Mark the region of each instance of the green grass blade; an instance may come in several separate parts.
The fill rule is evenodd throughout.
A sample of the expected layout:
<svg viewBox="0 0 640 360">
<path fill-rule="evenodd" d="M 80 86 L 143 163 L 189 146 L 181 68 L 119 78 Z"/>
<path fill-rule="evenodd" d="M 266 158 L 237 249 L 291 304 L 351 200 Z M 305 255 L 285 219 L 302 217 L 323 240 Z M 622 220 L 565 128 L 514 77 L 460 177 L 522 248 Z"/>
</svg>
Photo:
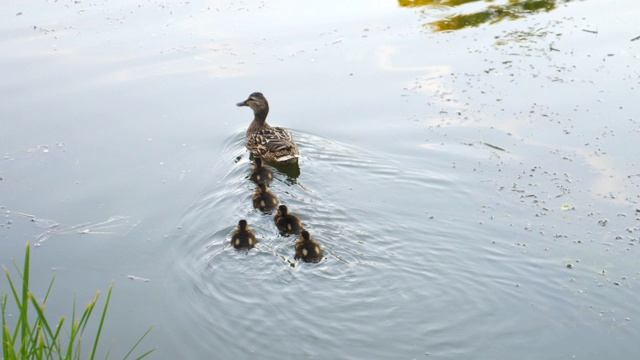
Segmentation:
<svg viewBox="0 0 640 360">
<path fill-rule="evenodd" d="M 35 354 L 36 359 L 44 359 L 44 352 L 46 347 L 45 344 L 45 338 L 43 334 L 41 333 L 42 329 L 43 328 L 39 328 L 38 332 L 37 339 L 39 339 L 37 347 L 33 353 Z"/>
<path fill-rule="evenodd" d="M 77 328 L 78 326 L 76 318 L 76 297 L 74 294 L 74 299 L 73 303 L 71 319 L 71 332 L 69 335 L 69 344 L 73 344 L 74 343 L 77 332 Z M 72 345 L 67 348 L 67 353 L 64 359 L 71 359 L 71 356 L 73 349 Z"/>
<path fill-rule="evenodd" d="M 113 282 L 110 286 L 106 299 L 101 318 L 96 335 L 94 342 L 93 347 L 91 354 L 89 358 L 90 360 L 94 360 L 99 340 L 104 324 L 109 304 L 112 293 L 113 287 Z M 96 299 L 97 301 L 97 296 Z"/>
<path fill-rule="evenodd" d="M 33 295 L 29 292 L 29 297 L 33 306 L 36 311 L 38 323 L 44 331 L 44 335 L 40 332 L 40 336 L 44 337 L 50 341 L 47 342 L 50 342 L 49 347 L 51 351 L 56 350 L 57 354 L 62 352 L 59 348 L 59 344 L 55 341 L 56 337 L 49 324 L 45 316 L 44 311 L 44 304 L 39 304 Z M 63 322 L 64 318 L 60 321 Z"/>
<path fill-rule="evenodd" d="M 76 360 L 80 360 L 80 358 L 82 351 L 82 342 L 80 339 L 77 344 L 76 352 L 75 354 L 75 358 Z"/>
<path fill-rule="evenodd" d="M 20 319 L 22 323 L 21 326 L 21 349 L 20 353 L 23 355 L 26 354 L 27 340 L 27 336 L 29 331 L 28 316 L 28 292 L 29 286 L 30 264 L 30 247 L 29 243 L 27 243 L 25 252 L 24 267 L 22 278 L 23 278 L 22 295 L 22 301 L 20 304 L 20 310 L 21 314 Z"/>
<path fill-rule="evenodd" d="M 43 300 L 39 301 L 29 290 L 30 282 L 30 246 L 27 242 L 25 253 L 24 264 L 21 270 L 17 263 L 13 262 L 22 283 L 14 282 L 7 268 L 3 266 L 10 290 L 0 298 L 0 308 L 2 320 L 2 353 L 0 353 L 0 360 L 63 360 L 80 360 L 82 356 L 84 333 L 99 299 L 100 292 L 96 293 L 79 318 L 76 312 L 76 297 L 74 296 L 72 314 L 69 333 L 64 327 L 66 321 L 64 316 L 56 323 L 49 321 L 45 314 L 45 306 L 52 292 L 55 276 L 51 280 Z M 104 328 L 113 288 L 112 282 L 107 295 L 90 353 L 89 359 L 95 359 L 102 332 Z M 14 320 L 16 321 L 15 329 L 10 329 L 7 323 L 7 314 L 8 300 L 10 296 L 14 301 L 19 314 Z M 129 358 L 151 331 L 151 326 L 134 345 L 124 359 Z M 154 348 L 137 357 L 138 360 L 144 358 L 156 350 Z M 106 355 L 107 359 L 112 351 L 110 347 Z M 32 310 L 31 316 L 27 315 Z M 31 318 L 32 324 L 28 323 Z"/>
<path fill-rule="evenodd" d="M 78 335 L 79 322 L 77 320 L 73 322 L 72 323 L 71 333 L 69 335 L 69 342 L 70 346 L 68 346 L 67 351 L 67 355 L 66 353 L 65 359 L 72 359 L 72 356 L 74 348 L 72 344 L 74 344 L 75 340 Z"/>
<path fill-rule="evenodd" d="M 73 324 L 72 331 L 70 335 L 69 344 L 66 359 L 79 358 L 79 354 L 81 353 L 81 349 L 83 334 L 86 327 L 90 318 L 92 312 L 99 297 L 99 292 L 97 292 L 93 299 L 88 304 L 80 319 L 74 321 Z M 75 296 L 74 298 L 74 304 L 73 317 L 75 320 L 76 307 Z M 76 356 L 73 355 L 75 351 Z M 74 343 L 76 344 L 74 348 Z"/>
<path fill-rule="evenodd" d="M 146 336 L 150 333 L 153 328 L 153 326 L 146 331 L 140 339 L 136 342 L 132 348 L 126 355 L 122 360 L 126 360 L 134 351 Z M 141 359 L 147 356 L 154 351 L 155 351 L 155 348 L 148 351 L 136 359 Z"/>
<path fill-rule="evenodd" d="M 97 302 L 100 294 L 99 290 L 94 297 L 92 301 L 90 301 L 80 319 L 81 328 L 80 329 L 80 333 L 83 334 L 86 327 Z"/>
<path fill-rule="evenodd" d="M 111 346 L 110 345 L 106 355 L 105 356 L 105 360 L 107 360 L 109 357 L 112 350 L 113 344 Z"/>
<path fill-rule="evenodd" d="M 11 292 L 15 302 L 19 309 L 21 309 L 21 301 L 19 297 L 18 293 L 11 277 L 8 271 L 9 270 L 5 268 L 5 272 L 9 285 Z M 12 337 L 11 338 L 11 344 L 15 344 L 18 334 L 20 331 L 21 326 L 22 322 L 19 320 L 14 331 L 14 333 Z"/>
<path fill-rule="evenodd" d="M 42 303 L 42 305 L 45 305 L 47 300 L 48 299 L 54 283 L 56 277 L 54 274 L 51 280 L 48 288 L 45 294 L 44 299 Z"/>
<path fill-rule="evenodd" d="M 155 347 L 154 349 L 152 349 L 141 355 L 140 357 L 136 358 L 136 360 L 139 360 L 144 358 L 147 357 L 147 356 L 155 351 Z"/>
<path fill-rule="evenodd" d="M 58 357 L 62 359 L 62 350 L 60 346 L 60 339 L 59 337 L 62 329 L 65 322 L 65 317 L 62 317 L 57 325 L 55 334 L 54 335 L 52 339 L 52 341 L 56 343 L 56 347 L 58 351 Z"/>
<path fill-rule="evenodd" d="M 17 355 L 15 354 L 14 345 L 12 341 L 11 340 L 11 335 L 9 329 L 5 324 L 3 327 L 3 355 L 5 360 L 16 359 L 18 359 Z"/>
<path fill-rule="evenodd" d="M 8 352 L 7 347 L 11 346 L 10 337 L 10 333 L 6 324 L 6 307 L 8 298 L 8 294 L 4 294 L 1 306 L 2 324 L 2 341 L 3 359 L 8 359 Z"/>
</svg>

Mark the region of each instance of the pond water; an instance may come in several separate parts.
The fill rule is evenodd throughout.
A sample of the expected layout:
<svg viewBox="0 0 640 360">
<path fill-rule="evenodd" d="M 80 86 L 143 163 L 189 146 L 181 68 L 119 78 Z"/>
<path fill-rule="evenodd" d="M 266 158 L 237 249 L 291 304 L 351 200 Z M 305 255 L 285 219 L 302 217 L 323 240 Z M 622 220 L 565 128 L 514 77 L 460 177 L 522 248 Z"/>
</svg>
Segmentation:
<svg viewBox="0 0 640 360">
<path fill-rule="evenodd" d="M 37 247 L 32 252 L 34 291 L 43 295 L 53 274 L 57 277 L 47 312 L 54 318 L 70 314 L 74 293 L 81 305 L 115 284 L 102 345 L 117 359 L 151 326 L 155 327 L 140 349 L 157 348 L 151 358 L 470 359 L 635 359 L 638 355 L 640 283 L 640 150 L 633 145 L 640 134 L 640 45 L 636 1 L 454 1 L 255 2 L 239 1 L 29 1 L 3 3 L 1 32 L 0 167 L 0 262 L 12 270 L 11 259 L 21 263 L 26 241 Z M 247 179 L 253 163 L 244 147 L 244 132 L 253 117 L 249 109 L 234 106 L 256 90 L 264 93 L 270 104 L 269 123 L 289 128 L 301 151 L 299 176 L 278 172 L 271 188 L 325 248 L 325 259 L 317 265 L 294 261 L 293 238 L 279 235 L 271 216 L 253 210 L 250 199 L 256 187 Z M 255 250 L 239 253 L 228 244 L 232 232 L 243 217 L 262 240 Z"/>
</svg>

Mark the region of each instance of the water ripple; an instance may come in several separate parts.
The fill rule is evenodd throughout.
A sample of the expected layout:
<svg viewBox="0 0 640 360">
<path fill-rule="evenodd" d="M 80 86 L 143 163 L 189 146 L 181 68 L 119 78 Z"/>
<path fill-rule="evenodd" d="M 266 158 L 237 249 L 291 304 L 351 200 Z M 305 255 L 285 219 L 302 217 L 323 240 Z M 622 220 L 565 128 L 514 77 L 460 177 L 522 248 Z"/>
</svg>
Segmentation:
<svg viewBox="0 0 640 360">
<path fill-rule="evenodd" d="M 515 276 L 523 271 L 507 261 L 491 262 L 511 251 L 492 245 L 490 229 L 461 227 L 459 220 L 468 204 L 468 185 L 456 178 L 454 173 L 442 174 L 431 171 L 417 158 L 413 163 L 295 130 L 294 134 L 301 149 L 300 176 L 295 179 L 276 171 L 271 190 L 296 214 L 325 249 L 325 259 L 319 264 L 300 263 L 293 259 L 295 237 L 280 236 L 273 222 L 272 214 L 263 214 L 253 209 L 250 198 L 256 186 L 247 178 L 252 166 L 243 144 L 243 133 L 239 132 L 226 139 L 218 156 L 210 185 L 201 191 L 186 209 L 180 222 L 182 234 L 175 242 L 175 258 L 186 282 L 185 299 L 194 311 L 188 315 L 200 328 L 203 337 L 222 343 L 234 343 L 239 335 L 228 330 L 235 327 L 250 334 L 271 334 L 267 337 L 251 337 L 251 346 L 225 347 L 226 357 L 243 355 L 254 350 L 304 354 L 313 357 L 315 349 L 309 342 L 297 348 L 282 349 L 273 345 L 273 339 L 308 336 L 325 343 L 331 356 L 340 356 L 346 344 L 363 347 L 363 355 L 380 356 L 380 349 L 366 350 L 377 341 L 384 341 L 384 332 L 392 332 L 394 338 L 408 340 L 402 347 L 426 347 L 421 339 L 431 337 L 428 348 L 457 355 L 467 338 L 452 338 L 455 329 L 469 322 L 483 323 L 504 304 L 486 288 L 497 288 L 511 296 L 514 304 L 526 300 L 513 284 L 527 282 Z M 237 252 L 229 243 L 231 233 L 240 218 L 246 218 L 260 240 L 255 250 Z M 461 212 L 444 212 L 440 204 L 460 203 Z M 480 261 L 488 273 L 479 278 L 476 269 Z M 389 349 L 388 357 L 393 357 L 395 349 Z M 450 313 L 451 307 L 465 310 Z M 433 314 L 429 322 L 423 314 Z"/>
</svg>

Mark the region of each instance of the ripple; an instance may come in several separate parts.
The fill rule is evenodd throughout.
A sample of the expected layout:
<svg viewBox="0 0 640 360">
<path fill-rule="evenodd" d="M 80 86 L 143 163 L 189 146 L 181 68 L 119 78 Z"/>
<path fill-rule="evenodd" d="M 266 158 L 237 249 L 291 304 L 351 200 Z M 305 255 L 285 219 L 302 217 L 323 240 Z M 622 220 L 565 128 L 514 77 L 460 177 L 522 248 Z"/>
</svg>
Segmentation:
<svg viewBox="0 0 640 360">
<path fill-rule="evenodd" d="M 243 133 L 235 133 L 225 140 L 212 173 L 215 178 L 186 208 L 180 221 L 182 233 L 175 242 L 175 258 L 186 284 L 184 300 L 193 311 L 186 315 L 190 323 L 196 323 L 203 344 L 213 338 L 218 344 L 237 343 L 240 334 L 228 331 L 233 329 L 250 334 L 270 334 L 263 337 L 252 337 L 250 346 L 224 346 L 224 357 L 242 356 L 257 350 L 265 357 L 285 354 L 315 355 L 312 341 L 285 350 L 273 344 L 273 339 L 307 336 L 325 343 L 327 357 L 341 357 L 347 344 L 362 347 L 363 356 L 379 357 L 381 349 L 371 345 L 386 339 L 382 334 L 393 334 L 392 339 L 404 339 L 405 352 L 424 346 L 422 338 L 429 337 L 429 349 L 459 356 L 471 354 L 472 348 L 464 346 L 471 335 L 454 337 L 455 329 L 470 323 L 485 323 L 503 306 L 513 306 L 526 300 L 527 293 L 519 290 L 513 284 L 527 282 L 519 277 L 523 271 L 516 262 L 503 261 L 511 250 L 491 245 L 493 231 L 489 227 L 461 226 L 461 217 L 468 208 L 468 184 L 456 177 L 455 173 L 443 174 L 428 170 L 422 159 L 395 159 L 382 152 L 373 152 L 300 131 L 293 131 L 301 150 L 300 175 L 295 177 L 274 170 L 275 179 L 270 189 L 299 217 L 309 231 L 325 248 L 325 259 L 319 264 L 301 263 L 293 259 L 295 237 L 279 235 L 271 214 L 263 214 L 253 209 L 250 199 L 255 187 L 248 178 L 252 165 L 243 144 Z M 245 218 L 261 241 L 250 251 L 236 251 L 229 243 L 231 233 L 240 218 Z M 506 335 L 514 326 L 508 318 L 500 326 L 500 334 Z M 390 349 L 386 355 L 391 358 L 396 350 Z M 498 294 L 511 299 L 506 303 Z M 485 273 L 479 276 L 478 265 Z"/>
</svg>

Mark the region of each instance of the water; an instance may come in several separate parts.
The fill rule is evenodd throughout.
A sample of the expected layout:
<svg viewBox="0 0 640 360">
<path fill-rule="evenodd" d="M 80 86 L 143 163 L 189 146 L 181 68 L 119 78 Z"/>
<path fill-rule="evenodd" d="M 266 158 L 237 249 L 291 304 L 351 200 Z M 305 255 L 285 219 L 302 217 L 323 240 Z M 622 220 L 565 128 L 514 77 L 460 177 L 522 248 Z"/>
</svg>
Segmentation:
<svg viewBox="0 0 640 360">
<path fill-rule="evenodd" d="M 43 294 L 52 275 L 57 279 L 47 311 L 55 318 L 70 313 L 74 293 L 81 305 L 112 282 L 115 288 L 104 334 L 105 348 L 113 344 L 113 357 L 120 358 L 145 330 L 156 325 L 141 347 L 158 347 L 152 358 L 343 358 L 630 359 L 637 357 L 638 314 L 638 151 L 632 146 L 640 128 L 637 117 L 638 47 L 633 31 L 635 2 L 569 2 L 516 19 L 434 34 L 432 23 L 451 13 L 482 11 L 495 4 L 479 1 L 458 9 L 444 6 L 405 8 L 391 1 L 307 4 L 226 2 L 29 2 L 3 4 L 0 67 L 2 71 L 0 193 L 3 218 L 0 228 L 1 263 L 21 262 L 25 241 L 39 246 L 32 252 L 34 290 Z M 270 215 L 254 211 L 249 200 L 255 187 L 247 178 L 252 166 L 242 141 L 252 114 L 234 104 L 261 90 L 270 101 L 269 123 L 290 129 L 301 150 L 299 177 L 278 172 L 271 188 L 322 244 L 326 257 L 319 265 L 294 261 L 293 238 L 279 235 Z M 248 253 L 235 251 L 227 241 L 240 218 L 246 218 L 262 242 Z"/>
</svg>

